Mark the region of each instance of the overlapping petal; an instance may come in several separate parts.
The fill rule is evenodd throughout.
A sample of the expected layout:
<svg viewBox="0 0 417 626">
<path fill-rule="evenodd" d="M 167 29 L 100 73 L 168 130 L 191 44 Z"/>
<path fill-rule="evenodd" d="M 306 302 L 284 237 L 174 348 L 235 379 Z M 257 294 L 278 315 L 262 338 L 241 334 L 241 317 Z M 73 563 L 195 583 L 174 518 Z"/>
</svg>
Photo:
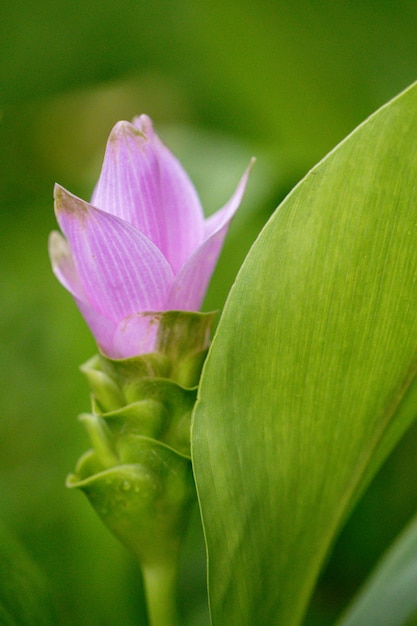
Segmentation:
<svg viewBox="0 0 417 626">
<path fill-rule="evenodd" d="M 97 209 L 69 193 L 57 185 L 55 195 L 55 208 L 58 222 L 69 243 L 80 282 L 92 308 L 106 317 L 117 322 L 136 311 L 153 310 L 162 310 L 166 294 L 173 281 L 173 273 L 167 261 L 155 245 L 140 232 L 121 219 Z"/>
<path fill-rule="evenodd" d="M 137 313 L 129 316 L 121 321 L 117 326 L 113 335 L 111 350 L 108 354 L 115 358 L 126 358 L 155 351 L 158 328 L 158 314 L 147 314 Z"/>
<path fill-rule="evenodd" d="M 240 204 L 245 190 L 250 171 L 254 161 L 252 161 L 242 177 L 234 193 L 226 205 L 206 220 L 205 227 L 206 238 L 188 260 L 177 275 L 168 295 L 165 305 L 166 310 L 199 310 L 203 300 L 210 280 L 222 248 L 224 240 L 232 219 Z"/>
<path fill-rule="evenodd" d="M 196 191 L 183 168 L 154 132 L 150 118 L 143 114 L 131 123 L 119 121 L 109 137 L 102 169 L 91 203 L 83 201 L 57 185 L 55 189 L 55 209 L 58 222 L 66 239 L 58 233 L 51 233 L 49 248 L 53 270 L 60 281 L 71 293 L 103 352 L 111 358 L 126 358 L 154 350 L 161 312 L 172 310 L 196 311 L 200 308 L 232 218 L 240 204 L 246 185 L 251 165 L 244 174 L 234 194 L 227 204 L 205 221 Z"/>
<path fill-rule="evenodd" d="M 204 222 L 202 209 L 196 192 L 188 176 L 178 161 L 162 143 L 154 133 L 150 119 L 144 115 L 135 119 L 133 124 L 123 121 L 116 124 L 108 140 L 102 171 L 92 198 L 92 204 L 102 210 L 125 220 L 149 238 L 160 250 L 171 265 L 173 271 L 177 272 L 191 253 L 202 242 Z"/>
<path fill-rule="evenodd" d="M 113 338 L 115 330 L 115 323 L 97 312 L 92 308 L 88 302 L 88 297 L 85 292 L 79 278 L 71 251 L 67 242 L 60 233 L 53 231 L 49 237 L 48 248 L 53 270 L 58 279 L 61 283 L 72 295 L 85 320 L 90 328 L 97 342 L 104 352 L 110 354 L 113 344 Z"/>
<path fill-rule="evenodd" d="M 75 301 L 79 309 L 91 331 L 98 345 L 103 353 L 115 358 L 113 348 L 115 329 L 115 322 L 107 318 L 95 310 L 88 304 L 75 298 Z"/>
<path fill-rule="evenodd" d="M 48 243 L 48 249 L 53 271 L 56 276 L 63 286 L 76 298 L 87 301 L 87 297 L 85 293 L 77 272 L 72 254 L 68 243 L 59 232 L 55 231 L 50 233 Z"/>
</svg>

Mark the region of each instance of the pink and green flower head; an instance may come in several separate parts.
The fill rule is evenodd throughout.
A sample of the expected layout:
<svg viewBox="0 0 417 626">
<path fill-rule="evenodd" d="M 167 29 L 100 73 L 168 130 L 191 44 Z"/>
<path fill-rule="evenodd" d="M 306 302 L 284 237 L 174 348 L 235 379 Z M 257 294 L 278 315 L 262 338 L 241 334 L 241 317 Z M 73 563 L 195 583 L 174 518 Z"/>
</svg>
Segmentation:
<svg viewBox="0 0 417 626">
<path fill-rule="evenodd" d="M 125 358 L 152 351 L 155 338 L 154 326 L 149 325 L 149 314 L 171 310 L 196 311 L 200 308 L 222 247 L 227 230 L 243 196 L 249 172 L 248 167 L 232 197 L 222 209 L 205 220 L 198 196 L 187 174 L 179 162 L 155 134 L 149 117 L 142 115 L 130 123 L 123 121 L 116 124 L 109 137 L 101 173 L 90 203 L 71 194 L 59 185 L 55 186 L 55 212 L 62 234 L 54 232 L 50 234 L 49 249 L 54 273 L 65 288 L 70 291 L 103 353 L 111 358 Z"/>
</svg>

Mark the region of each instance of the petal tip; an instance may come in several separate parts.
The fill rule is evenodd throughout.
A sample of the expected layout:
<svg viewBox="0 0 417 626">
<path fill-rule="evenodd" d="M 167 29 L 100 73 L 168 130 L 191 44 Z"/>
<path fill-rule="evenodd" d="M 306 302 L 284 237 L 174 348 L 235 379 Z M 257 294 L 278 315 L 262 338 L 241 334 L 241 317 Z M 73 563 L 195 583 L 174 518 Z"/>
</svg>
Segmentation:
<svg viewBox="0 0 417 626">
<path fill-rule="evenodd" d="M 152 119 L 146 114 L 141 114 L 140 116 L 136 116 L 133 120 L 133 124 L 135 128 L 136 128 L 146 136 L 149 138 L 152 138 L 154 134 L 153 123 Z"/>
<path fill-rule="evenodd" d="M 63 187 L 57 183 L 55 183 L 54 188 L 54 195 L 55 209 L 57 213 L 61 211 L 66 209 L 67 201 L 71 194 Z"/>
<path fill-rule="evenodd" d="M 69 192 L 63 187 L 56 183 L 54 189 L 55 210 L 56 214 L 65 213 L 68 215 L 74 215 L 78 217 L 85 216 L 88 212 L 89 208 L 89 204 Z"/>
<path fill-rule="evenodd" d="M 55 183 L 54 185 L 53 196 L 55 200 L 56 200 L 61 197 L 61 196 L 63 192 L 65 193 L 66 191 L 59 183 Z"/>
<path fill-rule="evenodd" d="M 252 156 L 249 161 L 249 163 L 244 172 L 241 179 L 239 185 L 243 182 L 246 187 L 246 184 L 252 169 L 256 161 L 256 157 Z"/>
<path fill-rule="evenodd" d="M 116 123 L 111 132 L 108 140 L 110 144 L 114 144 L 124 140 L 129 137 L 138 138 L 143 141 L 143 140 L 147 139 L 146 134 L 141 128 L 133 123 L 129 122 L 125 120 L 123 120 Z"/>
</svg>

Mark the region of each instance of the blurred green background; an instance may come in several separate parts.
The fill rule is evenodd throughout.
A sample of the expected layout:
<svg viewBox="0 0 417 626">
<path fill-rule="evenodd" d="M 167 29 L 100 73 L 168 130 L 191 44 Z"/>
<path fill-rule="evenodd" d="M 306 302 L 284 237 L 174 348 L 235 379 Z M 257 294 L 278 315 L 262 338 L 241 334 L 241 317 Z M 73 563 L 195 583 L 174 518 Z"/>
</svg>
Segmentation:
<svg viewBox="0 0 417 626">
<path fill-rule="evenodd" d="M 0 123 L 1 299 L 0 320 L 1 355 L 0 436 L 0 520 L 40 567 L 50 586 L 58 625 L 127 626 L 144 623 L 140 577 L 135 563 L 97 519 L 82 495 L 65 489 L 64 479 L 88 444 L 76 415 L 88 407 L 88 389 L 77 367 L 94 353 L 96 347 L 70 297 L 52 276 L 46 250 L 47 233 L 55 227 L 51 192 L 55 181 L 88 200 L 98 174 L 107 136 L 115 122 L 146 111 L 153 118 L 158 131 L 188 169 L 209 213 L 226 202 L 251 156 L 258 156 L 247 195 L 232 229 L 204 308 L 221 308 L 234 277 L 252 241 L 278 203 L 307 170 L 368 115 L 417 77 L 417 3 L 413 0 L 285 0 L 148 0 L 83 0 L 18 0 L 0 4 Z M 306 624 L 330 624 L 390 540 L 417 509 L 417 430 L 414 426 L 383 469 L 344 529 L 322 576 Z M 181 600 L 185 625 L 207 625 L 204 546 L 196 513 L 185 552 L 181 582 Z"/>
</svg>

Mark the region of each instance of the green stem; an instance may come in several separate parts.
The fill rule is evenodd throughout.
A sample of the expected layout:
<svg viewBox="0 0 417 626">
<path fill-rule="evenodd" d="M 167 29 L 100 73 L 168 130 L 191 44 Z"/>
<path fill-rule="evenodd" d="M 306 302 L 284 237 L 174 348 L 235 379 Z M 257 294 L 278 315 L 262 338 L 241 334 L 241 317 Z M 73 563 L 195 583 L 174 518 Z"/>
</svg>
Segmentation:
<svg viewBox="0 0 417 626">
<path fill-rule="evenodd" d="M 171 563 L 142 567 L 148 612 L 149 622 L 149 626 L 180 626 L 177 610 L 176 596 L 177 566 Z"/>
</svg>

